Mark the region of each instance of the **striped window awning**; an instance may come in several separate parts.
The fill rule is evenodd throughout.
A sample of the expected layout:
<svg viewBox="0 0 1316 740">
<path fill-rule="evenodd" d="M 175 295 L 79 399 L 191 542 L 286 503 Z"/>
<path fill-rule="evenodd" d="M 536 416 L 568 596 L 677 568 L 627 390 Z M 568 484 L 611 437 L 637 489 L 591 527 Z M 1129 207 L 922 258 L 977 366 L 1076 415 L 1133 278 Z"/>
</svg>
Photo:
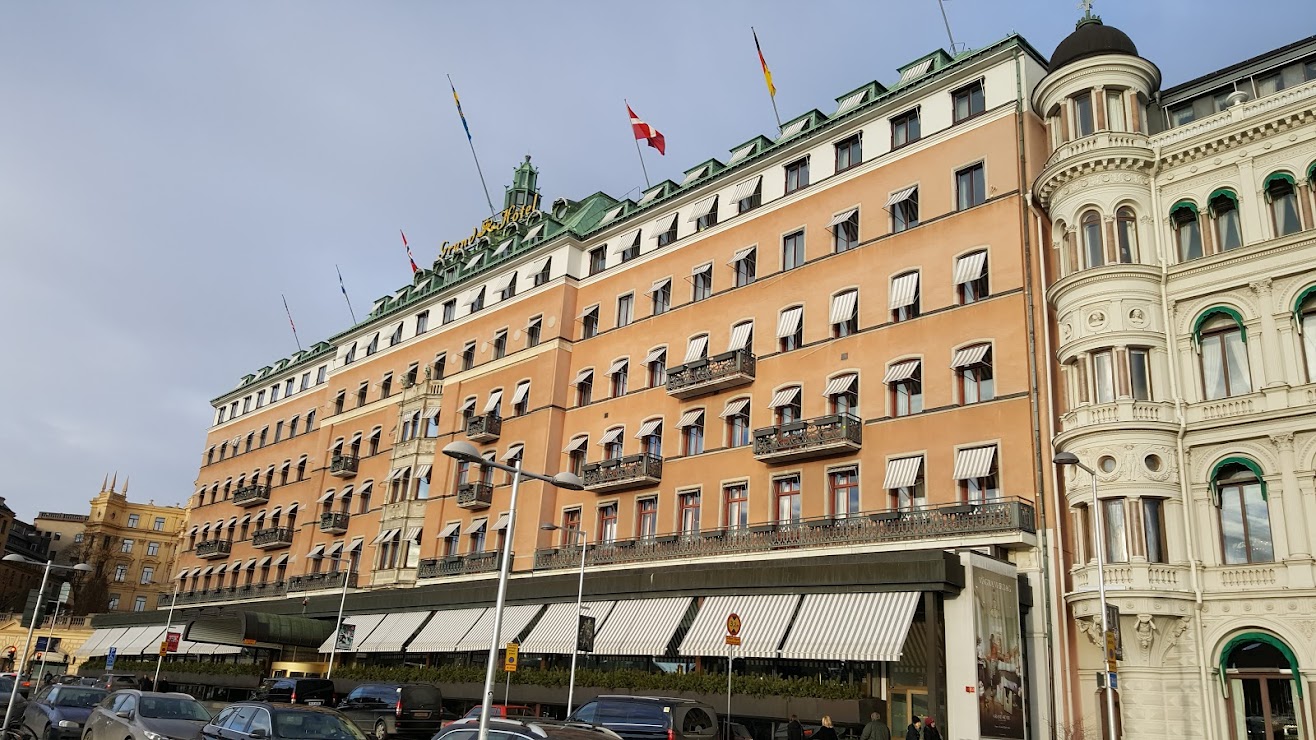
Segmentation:
<svg viewBox="0 0 1316 740">
<path fill-rule="evenodd" d="M 917 190 L 918 185 L 913 185 L 895 192 L 890 195 L 885 205 L 886 209 L 911 198 Z"/>
<path fill-rule="evenodd" d="M 902 73 L 898 84 L 903 84 L 911 81 L 927 73 L 930 69 L 933 63 L 933 59 L 926 59 L 907 69 Z"/>
<path fill-rule="evenodd" d="M 653 224 L 651 238 L 656 240 L 659 236 L 672 230 L 680 213 L 671 213 L 656 220 Z"/>
<path fill-rule="evenodd" d="M 478 253 L 469 260 L 467 262 L 465 265 L 465 269 L 468 270 L 474 269 L 481 261 L 485 255 L 482 253 Z"/>
<path fill-rule="evenodd" d="M 823 396 L 827 398 L 848 392 L 853 389 L 857 381 L 857 373 L 849 373 L 831 379 L 826 387 L 824 391 Z"/>
<path fill-rule="evenodd" d="M 686 656 L 716 655 L 726 651 L 725 639 L 727 615 L 734 614 L 741 616 L 743 627 L 740 633 L 741 643 L 736 652 L 742 658 L 774 658 L 794 615 L 801 596 L 792 594 L 771 594 L 767 595 L 712 596 L 705 597 L 694 620 L 681 643 L 677 653 Z"/>
<path fill-rule="evenodd" d="M 272 556 L 264 556 L 258 563 L 258 567 L 263 568 L 267 567 L 271 564 Z"/>
<path fill-rule="evenodd" d="M 463 531 L 463 534 L 468 536 L 485 530 L 487 526 L 487 518 L 481 518 L 472 521 Z"/>
<path fill-rule="evenodd" d="M 510 514 L 504 511 L 499 517 L 490 531 L 495 532 L 506 530 L 509 525 L 510 518 Z"/>
<path fill-rule="evenodd" d="M 585 448 L 588 442 L 588 435 L 577 435 L 571 439 L 568 445 L 564 449 L 564 453 L 568 454 L 574 452 L 579 451 Z"/>
<path fill-rule="evenodd" d="M 704 409 L 700 408 L 685 411 L 678 421 L 677 428 L 682 429 L 702 423 L 705 413 Z"/>
<path fill-rule="evenodd" d="M 701 335 L 690 340 L 688 344 L 687 351 L 684 360 L 685 364 L 703 357 L 707 349 L 708 339 L 708 335 Z"/>
<path fill-rule="evenodd" d="M 539 619 L 530 633 L 522 642 L 521 649 L 528 654 L 545 654 L 568 655 L 575 651 L 578 626 L 578 616 L 582 613 L 595 619 L 596 625 L 604 623 L 616 603 L 612 601 L 592 601 L 581 604 L 579 608 L 575 602 L 564 602 L 549 604 L 547 610 Z"/>
<path fill-rule="evenodd" d="M 625 208 L 625 204 L 622 204 L 606 212 L 600 222 L 600 224 L 605 224 L 617 219 Z"/>
<path fill-rule="evenodd" d="M 735 252 L 728 264 L 733 265 L 755 254 L 756 246 L 748 246 L 740 249 Z"/>
<path fill-rule="evenodd" d="M 641 439 L 654 434 L 660 430 L 664 420 L 661 418 L 651 419 L 643 422 L 636 434 L 634 438 Z"/>
<path fill-rule="evenodd" d="M 638 203 L 639 206 L 647 205 L 663 194 L 664 190 L 663 186 L 649 191 L 642 196 Z"/>
<path fill-rule="evenodd" d="M 497 278 L 490 282 L 489 289 L 496 293 L 504 291 L 516 280 L 517 273 L 514 271 Z"/>
<path fill-rule="evenodd" d="M 528 242 L 538 237 L 544 231 L 544 224 L 540 223 L 531 228 L 522 239 Z"/>
<path fill-rule="evenodd" d="M 521 634 L 532 619 L 544 608 L 538 604 L 522 604 L 505 607 L 498 644 L 505 644 Z M 482 614 L 469 631 L 455 647 L 455 652 L 478 651 L 488 651 L 491 634 L 493 630 L 494 610 L 488 610 Z"/>
<path fill-rule="evenodd" d="M 353 484 L 348 484 L 344 486 L 340 495 L 340 498 L 345 501 L 351 497 L 353 490 Z M 364 491 L 369 484 L 363 484 L 363 491 Z"/>
<path fill-rule="evenodd" d="M 736 325 L 733 329 L 728 347 L 728 351 L 738 351 L 746 348 L 749 343 L 753 329 L 753 320 Z"/>
<path fill-rule="evenodd" d="M 347 552 L 359 552 L 362 548 L 364 537 L 355 537 L 347 548 Z"/>
<path fill-rule="evenodd" d="M 919 272 L 912 272 L 898 277 L 892 281 L 889 307 L 892 311 L 911 305 L 917 300 L 919 281 Z"/>
<path fill-rule="evenodd" d="M 344 616 L 344 624 L 351 624 L 354 628 L 354 648 L 360 646 L 388 615 L 384 614 L 361 614 Z M 319 649 L 319 653 L 329 653 L 333 651 L 337 634 L 333 633 L 322 644 Z"/>
<path fill-rule="evenodd" d="M 888 368 L 883 380 L 887 384 L 907 380 L 911 378 L 918 372 L 920 365 L 920 360 L 914 359 L 891 364 Z"/>
<path fill-rule="evenodd" d="M 326 552 L 326 556 L 331 558 L 338 557 L 344 548 L 344 543 L 340 541 L 334 543 Z"/>
<path fill-rule="evenodd" d="M 326 545 L 322 543 L 315 546 L 307 553 L 307 557 L 317 559 L 323 557 L 324 552 Z"/>
<path fill-rule="evenodd" d="M 629 362 L 628 356 L 614 360 L 609 369 L 609 374 L 615 374 L 627 369 Z"/>
<path fill-rule="evenodd" d="M 578 385 L 591 379 L 594 371 L 593 368 L 587 368 L 578 372 L 573 381 L 573 385 Z"/>
<path fill-rule="evenodd" d="M 646 358 L 644 363 L 648 364 L 659 361 L 665 361 L 667 350 L 667 346 L 662 346 L 651 349 Z"/>
<path fill-rule="evenodd" d="M 246 562 L 245 569 L 249 571 L 255 570 L 257 566 L 260 561 L 256 558 L 253 557 Z"/>
<path fill-rule="evenodd" d="M 736 185 L 731 194 L 729 201 L 735 203 L 752 196 L 760 187 L 763 175 L 759 175 L 741 182 Z"/>
<path fill-rule="evenodd" d="M 732 400 L 727 402 L 721 414 L 721 418 L 727 418 L 745 413 L 748 409 L 750 404 L 750 399 L 746 398 L 742 398 Z"/>
<path fill-rule="evenodd" d="M 510 446 L 506 454 L 501 458 L 505 462 L 510 462 L 521 457 L 525 446 L 519 442 Z"/>
<path fill-rule="evenodd" d="M 733 152 L 727 163 L 728 166 L 738 162 L 746 158 L 752 154 L 756 148 L 756 144 L 752 143 L 733 151 Z"/>
<path fill-rule="evenodd" d="M 996 446 L 990 445 L 981 447 L 962 449 L 956 451 L 955 465 L 953 479 L 958 480 L 965 480 L 985 477 L 991 474 L 995 466 Z"/>
<path fill-rule="evenodd" d="M 492 412 L 499 408 L 502 398 L 502 390 L 496 390 L 491 392 L 484 408 L 483 412 L 487 414 Z"/>
<path fill-rule="evenodd" d="M 780 314 L 777 335 L 779 339 L 793 336 L 799 330 L 802 319 L 803 309 L 802 305 L 785 310 Z"/>
<path fill-rule="evenodd" d="M 711 272 L 713 265 L 710 261 L 699 265 L 692 269 L 691 276 L 694 277 Z"/>
<path fill-rule="evenodd" d="M 461 528 L 461 522 L 451 522 L 438 532 L 437 539 L 446 539 L 458 533 Z"/>
<path fill-rule="evenodd" d="M 221 576 L 227 572 L 228 564 L 222 564 L 215 569 L 214 575 Z"/>
<path fill-rule="evenodd" d="M 886 470 L 883 488 L 890 490 L 914 486 L 918 479 L 923 460 L 922 455 L 888 460 Z"/>
<path fill-rule="evenodd" d="M 654 281 L 651 285 L 650 293 L 656 293 L 671 285 L 671 277 L 666 277 Z"/>
<path fill-rule="evenodd" d="M 371 543 L 373 546 L 387 540 L 390 540 L 398 534 L 399 529 L 393 528 L 395 529 L 388 529 L 381 531 Z"/>
<path fill-rule="evenodd" d="M 285 553 L 276 558 L 273 563 L 273 566 L 277 567 L 284 566 L 289 562 L 289 554 Z"/>
<path fill-rule="evenodd" d="M 471 631 L 473 627 L 489 609 L 482 607 L 436 611 L 407 648 L 409 653 L 441 653 L 454 652 L 458 643 Z M 491 627 L 484 634 L 486 650 Z"/>
<path fill-rule="evenodd" d="M 508 252 L 514 243 L 514 239 L 509 239 L 499 244 L 492 254 L 492 256 L 496 257 Z"/>
<path fill-rule="evenodd" d="M 624 433 L 624 427 L 616 427 L 609 430 L 600 438 L 599 443 L 600 446 L 605 446 L 619 441 Z"/>
<path fill-rule="evenodd" d="M 952 368 L 958 368 L 967 367 L 981 363 L 985 358 L 992 345 L 984 343 L 972 346 L 958 350 L 953 357 L 951 365 Z"/>
<path fill-rule="evenodd" d="M 830 317 L 830 323 L 834 325 L 847 322 L 855 317 L 857 310 L 857 290 L 849 290 L 832 297 Z"/>
<path fill-rule="evenodd" d="M 680 184 L 682 188 L 704 176 L 707 170 L 707 166 L 701 166 L 687 173 Z"/>
<path fill-rule="evenodd" d="M 801 390 L 800 386 L 792 386 L 777 391 L 772 398 L 769 404 L 769 408 L 775 409 L 795 403 L 799 398 Z"/>
<path fill-rule="evenodd" d="M 551 259 L 551 255 L 534 261 L 528 264 L 525 273 L 527 277 L 531 277 L 542 272 L 549 263 Z"/>
<path fill-rule="evenodd" d="M 986 264 L 987 254 L 984 250 L 957 258 L 954 273 L 954 284 L 959 285 L 976 280 L 983 275 Z"/>
<path fill-rule="evenodd" d="M 655 599 L 638 599 L 618 602 L 602 625 L 596 629 L 595 654 L 651 656 L 663 655 L 691 604 L 691 597 L 675 597 Z M 488 635 L 486 630 L 485 643 L 487 649 Z M 726 652 L 724 647 L 717 654 Z"/>
<path fill-rule="evenodd" d="M 865 89 L 846 97 L 840 102 L 836 111 L 832 117 L 836 117 L 846 113 L 856 108 L 866 100 L 869 91 Z"/>
<path fill-rule="evenodd" d="M 803 597 L 800 613 L 809 619 L 797 619 L 780 652 L 781 658 L 838 661 L 899 662 L 920 595 L 916 592 L 888 592 L 884 593 L 856 593 L 808 594 Z"/>
<path fill-rule="evenodd" d="M 388 653 L 400 652 L 432 612 L 428 611 L 389 613 L 367 637 L 356 641 L 355 651 L 359 653 Z"/>
<path fill-rule="evenodd" d="M 432 469 L 432 464 L 423 464 L 416 467 L 413 477 L 419 480 L 428 478 Z"/>
<path fill-rule="evenodd" d="M 858 208 L 853 208 L 835 215 L 828 223 L 826 228 L 832 229 L 856 216 L 858 212 Z"/>
</svg>

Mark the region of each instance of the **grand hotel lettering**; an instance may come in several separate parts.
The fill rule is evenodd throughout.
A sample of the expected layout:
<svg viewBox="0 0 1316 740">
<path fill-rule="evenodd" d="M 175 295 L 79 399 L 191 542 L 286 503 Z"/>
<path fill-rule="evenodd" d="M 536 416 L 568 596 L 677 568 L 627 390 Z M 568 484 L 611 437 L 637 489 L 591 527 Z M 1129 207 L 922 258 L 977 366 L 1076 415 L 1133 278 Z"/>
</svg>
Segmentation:
<svg viewBox="0 0 1316 740">
<path fill-rule="evenodd" d="M 510 229 L 515 229 L 541 217 L 542 213 L 538 210 L 539 196 L 537 193 L 530 203 L 507 208 L 495 217 L 486 220 L 473 230 L 471 235 L 457 242 L 442 242 L 440 249 L 441 258 L 446 259 L 460 254 L 483 238 Z"/>
</svg>

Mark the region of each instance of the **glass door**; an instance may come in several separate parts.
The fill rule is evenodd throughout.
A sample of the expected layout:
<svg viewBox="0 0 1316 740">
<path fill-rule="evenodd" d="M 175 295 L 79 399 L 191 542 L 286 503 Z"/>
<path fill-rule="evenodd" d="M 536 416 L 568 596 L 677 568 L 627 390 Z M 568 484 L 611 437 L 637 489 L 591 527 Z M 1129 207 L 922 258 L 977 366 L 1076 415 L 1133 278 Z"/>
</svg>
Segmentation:
<svg viewBox="0 0 1316 740">
<path fill-rule="evenodd" d="M 916 716 L 920 718 L 927 716 L 929 712 L 928 694 L 925 689 L 892 688 L 891 695 L 889 717 L 893 738 L 902 737 L 905 730 Z"/>
<path fill-rule="evenodd" d="M 1284 676 L 1235 676 L 1230 679 L 1235 740 L 1308 740 L 1299 705 L 1295 700 L 1296 689 L 1292 680 Z"/>
</svg>

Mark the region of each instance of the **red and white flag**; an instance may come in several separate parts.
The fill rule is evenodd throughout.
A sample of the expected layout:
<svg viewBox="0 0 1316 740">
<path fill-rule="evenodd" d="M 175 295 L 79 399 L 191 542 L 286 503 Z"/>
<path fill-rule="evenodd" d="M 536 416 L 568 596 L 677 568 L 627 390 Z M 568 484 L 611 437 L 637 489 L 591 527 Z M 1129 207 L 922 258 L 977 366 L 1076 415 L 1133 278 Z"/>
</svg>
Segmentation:
<svg viewBox="0 0 1316 740">
<path fill-rule="evenodd" d="M 665 155 L 665 137 L 653 127 L 641 120 L 627 104 L 627 108 L 634 135 L 637 140 L 644 140 L 651 147 L 659 151 L 660 155 Z"/>
<path fill-rule="evenodd" d="M 419 268 L 414 260 L 406 238 L 405 233 L 400 230 L 401 238 L 408 255 L 411 268 L 414 274 L 419 271 Z"/>
</svg>

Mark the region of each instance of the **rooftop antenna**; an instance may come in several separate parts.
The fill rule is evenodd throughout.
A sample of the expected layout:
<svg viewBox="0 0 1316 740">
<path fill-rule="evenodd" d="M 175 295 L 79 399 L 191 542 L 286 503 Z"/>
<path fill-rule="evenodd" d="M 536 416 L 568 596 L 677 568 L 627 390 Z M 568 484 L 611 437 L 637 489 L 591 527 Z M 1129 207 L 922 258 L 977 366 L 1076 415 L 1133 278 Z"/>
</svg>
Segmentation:
<svg viewBox="0 0 1316 740">
<path fill-rule="evenodd" d="M 945 12 L 944 0 L 938 0 L 938 4 L 941 12 L 950 44 L 950 51 L 953 57 L 957 52 L 957 46 L 952 34 L 946 11 Z"/>
</svg>

